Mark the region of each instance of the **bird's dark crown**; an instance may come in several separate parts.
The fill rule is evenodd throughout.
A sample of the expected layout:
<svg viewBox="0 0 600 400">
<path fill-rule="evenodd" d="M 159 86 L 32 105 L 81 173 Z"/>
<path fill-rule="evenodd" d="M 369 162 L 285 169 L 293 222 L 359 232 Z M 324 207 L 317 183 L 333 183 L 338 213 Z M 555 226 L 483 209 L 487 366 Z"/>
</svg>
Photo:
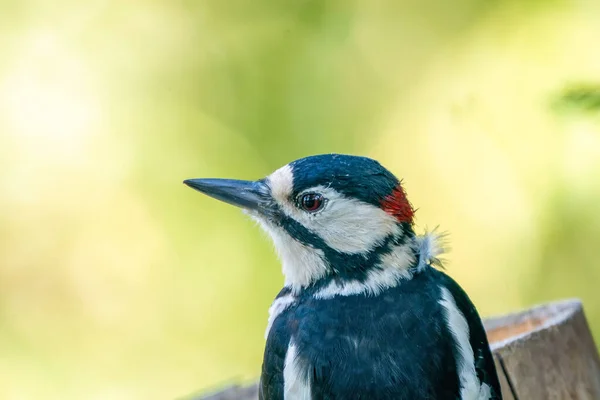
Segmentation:
<svg viewBox="0 0 600 400">
<path fill-rule="evenodd" d="M 330 187 L 349 198 L 354 198 L 373 205 L 379 206 L 382 199 L 391 194 L 394 188 L 399 185 L 398 179 L 378 162 L 372 159 L 365 157 L 337 154 L 324 154 L 303 158 L 290 163 L 293 172 L 294 182 L 294 192 L 298 193 L 308 188 L 320 185 Z"/>
</svg>

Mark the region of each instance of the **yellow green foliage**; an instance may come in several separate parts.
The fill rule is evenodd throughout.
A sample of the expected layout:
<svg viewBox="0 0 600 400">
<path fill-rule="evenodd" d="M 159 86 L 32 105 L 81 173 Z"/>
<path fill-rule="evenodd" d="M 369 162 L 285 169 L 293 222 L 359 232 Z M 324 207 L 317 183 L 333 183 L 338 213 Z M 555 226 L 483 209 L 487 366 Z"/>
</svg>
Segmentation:
<svg viewBox="0 0 600 400">
<path fill-rule="evenodd" d="M 465 288 L 485 316 L 563 297 L 582 297 L 595 335 L 600 335 L 600 212 L 600 124 L 598 119 L 600 74 L 600 9 L 596 1 L 356 0 L 317 1 L 215 0 L 188 1 L 0 1 L 0 399 L 168 399 L 237 379 L 253 379 L 259 375 L 268 307 L 283 281 L 269 241 L 240 211 L 184 187 L 181 180 L 194 177 L 259 178 L 291 160 L 315 153 L 340 152 L 374 156 L 401 178 L 417 211 L 418 230 L 436 227 L 451 233 L 447 269 Z"/>
</svg>

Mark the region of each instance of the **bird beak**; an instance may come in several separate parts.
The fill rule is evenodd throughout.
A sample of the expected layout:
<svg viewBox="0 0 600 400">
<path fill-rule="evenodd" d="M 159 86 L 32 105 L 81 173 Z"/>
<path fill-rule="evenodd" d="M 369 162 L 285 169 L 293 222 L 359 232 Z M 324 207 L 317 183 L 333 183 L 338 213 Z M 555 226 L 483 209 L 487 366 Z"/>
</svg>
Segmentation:
<svg viewBox="0 0 600 400">
<path fill-rule="evenodd" d="M 270 201 L 269 189 L 266 184 L 260 181 L 250 181 L 223 179 L 189 179 L 184 181 L 184 184 L 209 196 L 235 206 L 250 210 L 257 211 L 264 214 L 268 214 Z"/>
</svg>

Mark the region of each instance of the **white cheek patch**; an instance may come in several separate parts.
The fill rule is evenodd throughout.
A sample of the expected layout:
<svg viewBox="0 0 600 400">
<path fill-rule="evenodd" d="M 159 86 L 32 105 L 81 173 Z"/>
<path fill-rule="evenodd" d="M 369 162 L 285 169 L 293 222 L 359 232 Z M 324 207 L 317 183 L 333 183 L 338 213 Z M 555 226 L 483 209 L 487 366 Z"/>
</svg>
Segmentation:
<svg viewBox="0 0 600 400">
<path fill-rule="evenodd" d="M 285 285 L 291 287 L 294 292 L 298 292 L 301 288 L 306 286 L 325 275 L 328 269 L 324 254 L 322 250 L 309 247 L 292 238 L 283 228 L 276 226 L 259 216 L 254 215 L 255 220 L 257 220 L 263 229 L 271 236 L 276 250 L 282 263 L 282 268 L 285 279 Z"/>
<path fill-rule="evenodd" d="M 309 228 L 320 236 L 329 247 L 341 253 L 354 254 L 368 252 L 382 243 L 384 239 L 393 234 L 397 235 L 401 233 L 397 220 L 380 208 L 355 199 L 347 198 L 330 188 L 316 188 L 315 191 L 323 194 L 328 200 L 326 207 L 318 216 L 305 222 Z"/>
<path fill-rule="evenodd" d="M 461 400 L 486 400 L 490 399 L 491 395 L 490 387 L 485 383 L 481 384 L 477 376 L 475 366 L 474 353 L 469 341 L 469 326 L 463 314 L 458 308 L 453 296 L 448 289 L 442 287 L 442 298 L 439 303 L 443 306 L 446 312 L 446 317 L 449 330 L 453 336 L 459 351 L 457 357 L 457 367 L 461 388 Z"/>
<path fill-rule="evenodd" d="M 331 188 L 319 186 L 308 189 L 302 193 L 316 192 L 322 194 L 327 201 L 323 209 L 315 213 L 309 213 L 298 209 L 290 197 L 291 190 L 286 196 L 281 196 L 282 188 L 286 187 L 291 170 L 286 169 L 281 172 L 276 171 L 277 175 L 268 179 L 273 189 L 277 190 L 277 196 L 273 195 L 281 209 L 285 214 L 300 223 L 306 228 L 317 235 L 331 248 L 339 252 L 349 254 L 357 254 L 367 252 L 379 245 L 386 238 L 392 234 L 400 234 L 400 227 L 397 220 L 380 208 L 359 200 L 348 198 Z M 272 186 L 276 184 L 276 189 Z"/>
</svg>

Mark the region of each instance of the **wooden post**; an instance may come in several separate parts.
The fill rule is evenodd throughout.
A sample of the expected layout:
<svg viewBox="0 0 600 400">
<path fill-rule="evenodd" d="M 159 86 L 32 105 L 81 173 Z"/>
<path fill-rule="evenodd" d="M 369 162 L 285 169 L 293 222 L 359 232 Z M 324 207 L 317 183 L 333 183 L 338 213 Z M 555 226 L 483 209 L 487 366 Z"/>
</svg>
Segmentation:
<svg viewBox="0 0 600 400">
<path fill-rule="evenodd" d="M 484 323 L 495 359 L 497 371 L 501 382 L 504 400 L 589 400 L 600 399 L 600 360 L 580 300 L 566 300 L 538 306 L 518 313 L 486 319 Z M 212 394 L 190 398 L 197 400 L 256 400 L 258 396 L 257 383 L 249 386 L 233 386 Z"/>
<path fill-rule="evenodd" d="M 520 313 L 489 319 L 484 322 L 495 358 L 498 372 L 501 378 L 504 400 L 587 400 L 600 399 L 600 361 L 596 347 L 583 311 L 582 303 L 577 300 L 566 300 L 536 307 Z"/>
</svg>

